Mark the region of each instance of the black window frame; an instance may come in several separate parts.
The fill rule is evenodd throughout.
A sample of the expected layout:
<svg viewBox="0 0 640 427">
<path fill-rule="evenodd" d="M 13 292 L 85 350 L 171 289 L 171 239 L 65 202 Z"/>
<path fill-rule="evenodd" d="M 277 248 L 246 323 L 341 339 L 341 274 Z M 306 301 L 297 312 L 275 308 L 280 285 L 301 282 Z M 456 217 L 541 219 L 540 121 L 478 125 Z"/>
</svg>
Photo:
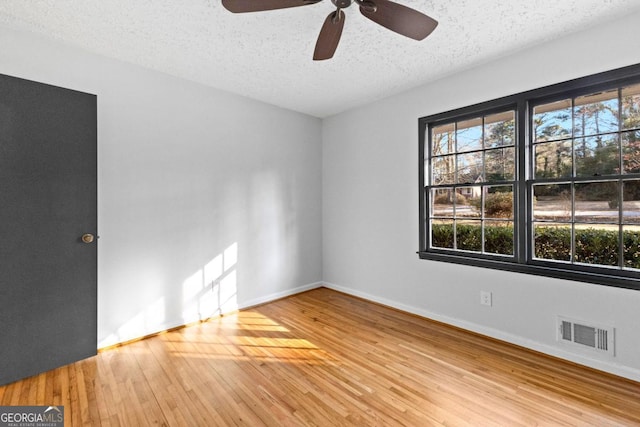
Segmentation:
<svg viewBox="0 0 640 427">
<path fill-rule="evenodd" d="M 581 264 L 562 264 L 533 257 L 533 236 L 531 186 L 540 180 L 533 179 L 534 160 L 531 151 L 532 114 L 534 106 L 561 99 L 573 98 L 590 93 L 614 89 L 625 86 L 640 84 L 640 63 L 630 66 L 583 77 L 436 114 L 423 117 L 418 119 L 419 151 L 419 245 L 418 255 L 420 259 L 432 260 L 563 279 L 616 287 L 640 290 L 640 272 Z M 496 112 L 515 108 L 516 113 L 515 140 L 516 160 L 515 164 L 514 205 L 514 257 L 508 257 L 440 248 L 430 248 L 429 209 L 430 185 L 425 179 L 429 171 L 425 170 L 431 143 L 430 129 L 439 125 L 490 114 Z M 640 179 L 640 172 L 626 176 Z M 570 177 L 571 181 L 576 182 L 576 177 Z"/>
</svg>

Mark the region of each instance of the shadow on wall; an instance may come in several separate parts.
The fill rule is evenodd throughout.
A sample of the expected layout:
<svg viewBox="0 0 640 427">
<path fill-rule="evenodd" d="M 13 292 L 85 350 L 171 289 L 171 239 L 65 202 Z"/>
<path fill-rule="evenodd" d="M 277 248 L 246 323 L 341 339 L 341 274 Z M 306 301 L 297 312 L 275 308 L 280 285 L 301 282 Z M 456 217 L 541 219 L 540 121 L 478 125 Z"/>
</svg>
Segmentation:
<svg viewBox="0 0 640 427">
<path fill-rule="evenodd" d="M 234 242 L 182 282 L 182 318 L 183 324 L 192 323 L 233 311 L 238 309 L 237 294 L 238 243 Z M 166 309 L 167 305 L 166 297 L 163 296 L 150 305 L 144 310 L 118 328 L 117 333 L 111 334 L 98 343 L 98 348 L 102 348 L 149 334 L 149 331 L 156 331 L 164 329 L 161 325 L 166 325 L 167 321 Z"/>
</svg>

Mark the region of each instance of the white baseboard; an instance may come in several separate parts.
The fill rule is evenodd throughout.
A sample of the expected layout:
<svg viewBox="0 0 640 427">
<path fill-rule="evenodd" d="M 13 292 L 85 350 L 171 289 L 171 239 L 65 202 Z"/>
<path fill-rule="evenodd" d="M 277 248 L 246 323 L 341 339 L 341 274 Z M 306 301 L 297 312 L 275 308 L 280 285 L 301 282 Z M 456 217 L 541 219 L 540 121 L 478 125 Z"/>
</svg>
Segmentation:
<svg viewBox="0 0 640 427">
<path fill-rule="evenodd" d="M 288 289 L 284 291 L 279 292 L 270 294 L 242 302 L 238 308 L 243 309 L 266 303 L 279 299 L 300 293 L 310 290 L 318 288 L 323 286 L 325 282 L 316 282 L 310 284 L 304 285 L 294 288 Z"/>
<path fill-rule="evenodd" d="M 513 344 L 579 364 L 626 378 L 640 382 L 640 370 L 626 366 L 578 355 L 561 349 L 488 327 L 443 315 L 364 292 L 324 281 L 324 287 L 338 291 L 423 317 L 451 325 L 483 335 Z"/>
</svg>

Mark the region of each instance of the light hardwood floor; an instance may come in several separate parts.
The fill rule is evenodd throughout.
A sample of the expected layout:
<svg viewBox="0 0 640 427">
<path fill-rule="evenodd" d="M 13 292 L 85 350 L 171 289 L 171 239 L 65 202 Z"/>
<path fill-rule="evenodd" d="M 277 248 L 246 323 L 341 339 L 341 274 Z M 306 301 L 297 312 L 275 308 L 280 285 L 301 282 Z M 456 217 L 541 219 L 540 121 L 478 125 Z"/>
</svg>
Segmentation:
<svg viewBox="0 0 640 427">
<path fill-rule="evenodd" d="M 102 352 L 95 357 L 0 388 L 0 405 L 64 405 L 67 425 L 267 426 L 508 426 L 533 425 L 562 426 L 640 426 L 640 383 L 605 374 L 322 288 L 234 314 Z"/>
</svg>

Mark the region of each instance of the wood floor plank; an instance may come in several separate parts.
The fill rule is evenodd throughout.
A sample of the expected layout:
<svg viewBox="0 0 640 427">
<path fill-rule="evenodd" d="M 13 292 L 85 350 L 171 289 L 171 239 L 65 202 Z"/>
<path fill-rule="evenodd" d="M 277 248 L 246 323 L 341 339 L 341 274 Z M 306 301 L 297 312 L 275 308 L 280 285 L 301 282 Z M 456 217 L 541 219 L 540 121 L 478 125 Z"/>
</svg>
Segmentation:
<svg viewBox="0 0 640 427">
<path fill-rule="evenodd" d="M 68 426 L 348 426 L 640 426 L 640 384 L 409 314 L 330 290 L 322 288 L 104 351 L 94 357 L 17 382 L 0 387 L 0 405 L 64 405 Z"/>
</svg>

